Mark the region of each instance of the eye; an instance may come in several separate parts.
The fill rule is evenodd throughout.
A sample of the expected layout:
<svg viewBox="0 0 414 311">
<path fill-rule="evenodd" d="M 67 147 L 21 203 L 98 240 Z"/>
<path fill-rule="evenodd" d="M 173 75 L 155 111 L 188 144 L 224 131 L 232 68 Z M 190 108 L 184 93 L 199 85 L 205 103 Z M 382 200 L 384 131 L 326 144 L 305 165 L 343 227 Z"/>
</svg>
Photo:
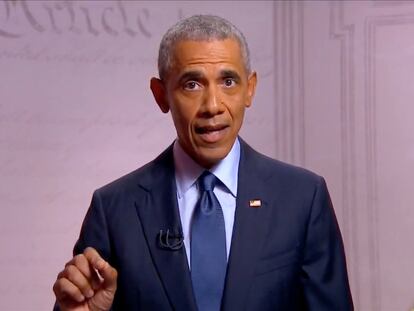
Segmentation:
<svg viewBox="0 0 414 311">
<path fill-rule="evenodd" d="M 225 87 L 229 87 L 227 88 L 235 86 L 236 83 L 234 79 L 232 78 L 225 78 L 224 81 L 224 83 L 223 83 Z"/>
<path fill-rule="evenodd" d="M 194 90 L 198 90 L 200 87 L 199 83 L 198 83 L 195 81 L 187 81 L 186 83 L 185 81 L 183 88 L 186 90 L 190 90 L 190 91 Z"/>
</svg>

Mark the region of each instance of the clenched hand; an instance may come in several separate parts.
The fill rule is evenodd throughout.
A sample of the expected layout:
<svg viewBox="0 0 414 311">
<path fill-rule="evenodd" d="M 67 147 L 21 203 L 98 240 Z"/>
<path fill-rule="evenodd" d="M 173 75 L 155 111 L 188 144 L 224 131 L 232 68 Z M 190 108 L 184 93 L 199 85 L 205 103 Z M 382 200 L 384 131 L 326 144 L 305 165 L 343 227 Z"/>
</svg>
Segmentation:
<svg viewBox="0 0 414 311">
<path fill-rule="evenodd" d="M 83 253 L 72 258 L 66 265 L 63 271 L 59 273 L 53 288 L 59 306 L 62 311 L 102 311 L 110 309 L 113 301 L 117 286 L 117 271 L 104 260 L 94 248 L 88 247 Z"/>
</svg>

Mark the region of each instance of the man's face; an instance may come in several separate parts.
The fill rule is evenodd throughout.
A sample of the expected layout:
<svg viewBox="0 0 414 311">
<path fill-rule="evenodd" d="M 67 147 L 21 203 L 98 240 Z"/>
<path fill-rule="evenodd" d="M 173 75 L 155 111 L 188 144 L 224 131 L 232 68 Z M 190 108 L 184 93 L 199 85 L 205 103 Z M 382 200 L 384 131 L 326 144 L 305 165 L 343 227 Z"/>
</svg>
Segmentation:
<svg viewBox="0 0 414 311">
<path fill-rule="evenodd" d="M 256 73 L 248 75 L 246 71 L 238 42 L 232 39 L 204 41 L 182 41 L 177 43 L 173 57 L 172 67 L 164 81 L 152 79 L 151 88 L 160 107 L 163 112 L 171 111 L 179 142 L 182 147 L 196 162 L 204 167 L 209 168 L 225 157 L 229 152 L 237 136 L 243 121 L 245 108 L 251 106 L 256 84 Z"/>
</svg>

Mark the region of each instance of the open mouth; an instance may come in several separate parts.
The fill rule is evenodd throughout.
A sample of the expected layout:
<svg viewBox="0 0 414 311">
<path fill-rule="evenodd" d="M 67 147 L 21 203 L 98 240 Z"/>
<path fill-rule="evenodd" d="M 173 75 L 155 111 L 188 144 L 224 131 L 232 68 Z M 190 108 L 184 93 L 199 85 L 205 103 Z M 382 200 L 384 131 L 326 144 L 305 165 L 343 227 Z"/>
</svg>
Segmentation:
<svg viewBox="0 0 414 311">
<path fill-rule="evenodd" d="M 195 132 L 206 142 L 210 143 L 214 143 L 218 141 L 225 135 L 226 131 L 229 127 L 226 125 L 216 125 L 212 126 L 200 126 L 195 128 Z"/>
</svg>

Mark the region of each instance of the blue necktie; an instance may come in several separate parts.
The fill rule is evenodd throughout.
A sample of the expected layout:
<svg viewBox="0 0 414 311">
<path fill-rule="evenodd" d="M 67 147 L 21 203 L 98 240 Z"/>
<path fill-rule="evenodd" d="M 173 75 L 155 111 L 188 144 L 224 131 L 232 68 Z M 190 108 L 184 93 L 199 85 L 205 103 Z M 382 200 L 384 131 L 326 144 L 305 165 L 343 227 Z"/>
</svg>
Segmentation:
<svg viewBox="0 0 414 311">
<path fill-rule="evenodd" d="M 191 275 L 195 297 L 199 311 L 219 311 L 221 305 L 227 266 L 226 242 L 225 227 L 223 213 L 219 202 L 213 191 L 218 180 L 214 175 L 206 170 L 197 180 L 200 193 L 200 198 L 196 206 L 192 220 L 191 233 Z"/>
</svg>

